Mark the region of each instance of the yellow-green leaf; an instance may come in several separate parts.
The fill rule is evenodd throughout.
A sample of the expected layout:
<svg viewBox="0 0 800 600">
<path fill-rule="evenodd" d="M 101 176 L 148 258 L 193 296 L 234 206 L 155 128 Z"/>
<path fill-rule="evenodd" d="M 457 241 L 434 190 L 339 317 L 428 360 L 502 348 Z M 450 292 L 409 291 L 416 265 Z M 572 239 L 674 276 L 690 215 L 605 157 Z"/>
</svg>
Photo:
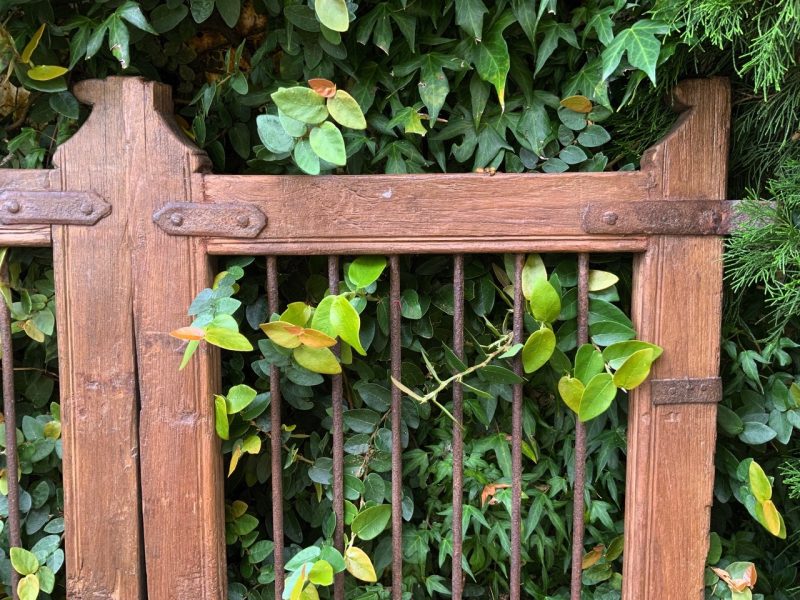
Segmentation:
<svg viewBox="0 0 800 600">
<path fill-rule="evenodd" d="M 38 81 L 48 81 L 54 79 L 67 73 L 68 69 L 60 66 L 48 65 L 40 65 L 30 69 L 27 73 L 29 78 Z"/>
<path fill-rule="evenodd" d="M 227 440 L 229 436 L 229 427 L 226 398 L 220 395 L 215 395 L 214 403 L 215 413 L 215 429 L 218 435 L 222 439 Z"/>
<path fill-rule="evenodd" d="M 33 553 L 20 547 L 12 547 L 10 550 L 10 561 L 15 571 L 24 576 L 34 573 L 37 571 L 40 565 L 39 561 Z"/>
<path fill-rule="evenodd" d="M 259 454 L 261 450 L 262 442 L 258 435 L 254 434 L 244 439 L 241 447 L 243 452 L 253 455 Z"/>
<path fill-rule="evenodd" d="M 345 0 L 315 0 L 314 6 L 318 20 L 325 26 L 333 31 L 344 32 L 348 30 L 349 26 L 349 14 Z"/>
<path fill-rule="evenodd" d="M 607 410 L 611 403 L 615 398 L 617 389 L 613 381 L 613 377 L 607 373 L 600 373 L 591 379 L 583 393 L 578 414 L 580 421 L 585 422 L 600 415 Z"/>
<path fill-rule="evenodd" d="M 547 281 L 547 273 L 543 262 L 539 254 L 531 254 L 526 257 L 521 276 L 523 296 L 528 302 L 532 298 L 533 292 L 533 287 L 535 282 L 543 280 Z"/>
<path fill-rule="evenodd" d="M 342 90 L 337 90 L 334 96 L 327 100 L 327 107 L 331 117 L 341 125 L 353 129 L 362 130 L 366 128 L 367 124 L 363 113 L 357 101 L 348 93 Z"/>
<path fill-rule="evenodd" d="M 304 586 L 301 596 L 300 594 L 300 600 L 319 600 L 319 595 L 317 590 L 315 586 L 311 584 Z"/>
<path fill-rule="evenodd" d="M 294 302 L 289 304 L 284 312 L 280 316 L 278 322 L 283 322 L 292 324 L 301 327 L 305 327 L 313 313 L 313 308 L 304 302 Z"/>
<path fill-rule="evenodd" d="M 641 384 L 648 377 L 653 361 L 653 349 L 646 348 L 633 353 L 619 368 L 615 373 L 613 377 L 613 381 L 616 386 L 628 390 L 633 389 Z"/>
<path fill-rule="evenodd" d="M 545 327 L 536 331 L 531 334 L 522 349 L 521 356 L 523 367 L 526 373 L 531 373 L 537 370 L 547 363 L 554 351 L 556 344 L 556 338 L 554 332 L 550 329 Z"/>
<path fill-rule="evenodd" d="M 40 586 L 38 578 L 36 575 L 30 574 L 19 580 L 17 588 L 17 593 L 19 600 L 35 600 L 39 597 Z"/>
<path fill-rule="evenodd" d="M 296 361 L 302 366 L 311 371 L 323 374 L 337 374 L 341 373 L 341 366 L 332 351 L 327 348 L 313 348 L 306 346 L 301 346 L 294 349 L 293 354 Z"/>
<path fill-rule="evenodd" d="M 328 586 L 333 583 L 333 569 L 330 563 L 325 560 L 320 559 L 315 562 L 309 572 L 308 578 L 311 583 L 317 585 Z"/>
<path fill-rule="evenodd" d="M 365 582 L 372 583 L 377 581 L 377 576 L 373 565 L 370 559 L 364 551 L 356 547 L 352 546 L 347 548 L 344 554 L 346 568 L 349 573 L 358 579 Z"/>
<path fill-rule="evenodd" d="M 301 343 L 312 348 L 326 348 L 334 346 L 336 344 L 336 340 L 330 336 L 320 331 L 310 328 L 304 328 L 299 335 L 299 339 Z"/>
<path fill-rule="evenodd" d="M 46 26 L 43 22 L 25 47 L 21 55 L 21 61 L 24 63 L 29 64 L 33 53 L 38 46 Z"/>
<path fill-rule="evenodd" d="M 243 453 L 241 444 L 237 443 L 234 447 L 232 453 L 228 473 L 229 478 L 234 472 Z"/>
<path fill-rule="evenodd" d="M 595 375 L 603 371 L 605 364 L 602 354 L 591 344 L 583 344 L 576 352 L 574 373 L 575 377 L 580 380 L 583 384 L 587 384 Z"/>
<path fill-rule="evenodd" d="M 279 346 L 286 348 L 296 348 L 301 345 L 300 334 L 304 328 L 290 322 L 281 321 L 260 324 L 259 326 L 272 342 Z"/>
<path fill-rule="evenodd" d="M 755 507 L 755 512 L 757 520 L 773 535 L 777 537 L 781 537 L 781 532 L 785 538 L 785 526 L 782 517 L 774 504 L 770 499 L 765 501 L 757 503 Z"/>
<path fill-rule="evenodd" d="M 559 381 L 558 386 L 558 390 L 561 397 L 567 406 L 577 414 L 579 412 L 581 399 L 584 391 L 584 384 L 578 379 L 567 376 L 563 376 Z"/>
<path fill-rule="evenodd" d="M 337 296 L 331 305 L 330 310 L 330 319 L 331 325 L 341 339 L 347 343 L 357 352 L 363 356 L 367 354 L 361 344 L 359 335 L 360 329 L 360 316 L 356 310 L 344 296 Z"/>
<path fill-rule="evenodd" d="M 529 302 L 532 314 L 536 320 L 551 323 L 557 319 L 561 311 L 561 302 L 559 294 L 550 282 L 546 280 L 538 279 L 534 283 L 532 289 L 532 295 Z"/>
<path fill-rule="evenodd" d="M 239 412 L 251 404 L 257 394 L 256 390 L 245 384 L 240 384 L 230 388 L 226 400 L 226 406 L 227 414 L 234 414 Z"/>
<path fill-rule="evenodd" d="M 206 330 L 205 340 L 211 344 L 227 350 L 242 351 L 252 351 L 253 348 L 248 339 L 240 333 L 223 327 L 209 326 Z"/>
<path fill-rule="evenodd" d="M 771 499 L 772 495 L 772 486 L 766 474 L 761 466 L 757 462 L 753 460 L 750 464 L 748 472 L 751 491 L 758 502 L 762 503 Z"/>
<path fill-rule="evenodd" d="M 600 291 L 608 288 L 616 284 L 619 280 L 618 276 L 609 272 L 597 270 L 589 270 L 588 287 L 588 291 L 593 292 Z"/>
<path fill-rule="evenodd" d="M 357 257 L 348 267 L 347 275 L 351 282 L 358 288 L 366 288 L 377 280 L 386 268 L 387 261 L 385 256 L 371 255 Z"/>
</svg>

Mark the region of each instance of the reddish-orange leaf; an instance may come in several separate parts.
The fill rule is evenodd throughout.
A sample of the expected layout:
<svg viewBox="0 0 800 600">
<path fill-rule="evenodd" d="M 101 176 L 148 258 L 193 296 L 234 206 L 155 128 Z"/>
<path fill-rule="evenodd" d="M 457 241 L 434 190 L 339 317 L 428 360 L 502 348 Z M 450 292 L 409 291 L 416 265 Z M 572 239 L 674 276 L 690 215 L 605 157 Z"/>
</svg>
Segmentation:
<svg viewBox="0 0 800 600">
<path fill-rule="evenodd" d="M 309 328 L 304 328 L 299 335 L 300 342 L 311 348 L 320 348 L 331 347 L 336 344 L 336 340 L 320 331 Z"/>
<path fill-rule="evenodd" d="M 187 326 L 171 331 L 170 335 L 179 339 L 190 341 L 194 341 L 203 340 L 205 336 L 205 330 L 197 327 Z"/>
<path fill-rule="evenodd" d="M 751 564 L 745 571 L 742 578 L 735 579 L 725 570 L 714 567 L 711 568 L 717 576 L 727 584 L 732 591 L 741 592 L 748 588 L 752 589 L 755 585 L 757 580 L 757 573 L 755 567 Z"/>
<path fill-rule="evenodd" d="M 588 569 L 599 561 L 602 557 L 605 550 L 605 546 L 601 544 L 594 547 L 592 550 L 585 554 L 582 560 L 582 569 Z"/>
<path fill-rule="evenodd" d="M 510 484 L 498 483 L 493 483 L 491 484 L 487 484 L 484 488 L 481 495 L 481 506 L 484 506 L 488 501 L 490 505 L 496 504 L 497 500 L 493 497 L 499 489 L 511 488 Z"/>
<path fill-rule="evenodd" d="M 332 98 L 336 92 L 336 85 L 329 80 L 321 78 L 315 78 L 308 81 L 309 87 L 324 98 Z"/>
</svg>

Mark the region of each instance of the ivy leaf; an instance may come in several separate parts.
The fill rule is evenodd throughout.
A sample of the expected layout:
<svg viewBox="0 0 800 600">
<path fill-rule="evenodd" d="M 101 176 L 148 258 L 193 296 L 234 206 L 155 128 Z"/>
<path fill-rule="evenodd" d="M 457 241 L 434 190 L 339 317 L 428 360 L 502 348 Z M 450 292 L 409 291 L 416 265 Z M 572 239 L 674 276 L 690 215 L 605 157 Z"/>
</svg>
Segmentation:
<svg viewBox="0 0 800 600">
<path fill-rule="evenodd" d="M 216 7 L 220 15 L 227 26 L 231 28 L 235 27 L 239 19 L 241 11 L 241 0 L 215 0 Z"/>
<path fill-rule="evenodd" d="M 619 32 L 612 42 L 604 50 L 602 54 L 602 61 L 603 65 L 602 78 L 606 79 L 616 70 L 621 60 L 623 53 L 627 54 L 628 62 L 634 67 L 646 73 L 652 83 L 656 83 L 656 68 L 661 48 L 661 42 L 655 36 L 668 34 L 671 28 L 665 23 L 645 19 L 636 22 L 629 28 Z"/>
<path fill-rule="evenodd" d="M 559 40 L 563 40 L 573 47 L 578 48 L 577 40 L 574 29 L 569 23 L 558 23 L 552 19 L 547 19 L 540 25 L 539 30 L 544 33 L 543 39 L 537 48 L 537 52 L 536 63 L 534 71 L 534 77 L 543 68 L 547 61 L 556 49 L 558 45 Z"/>
<path fill-rule="evenodd" d="M 138 3 L 130 1 L 128 1 L 118 8 L 116 12 L 121 18 L 139 29 L 152 34 L 157 35 L 157 33 L 153 27 L 149 24 Z"/>
<path fill-rule="evenodd" d="M 600 373 L 592 378 L 586 387 L 582 396 L 578 416 L 581 422 L 585 422 L 598 416 L 607 410 L 616 396 L 617 389 L 613 381 L 613 377 L 607 373 Z"/>
<path fill-rule="evenodd" d="M 320 158 L 335 165 L 344 166 L 346 163 L 346 152 L 343 138 L 341 133 L 337 127 L 331 122 L 324 122 L 319 126 L 312 129 L 310 135 L 310 145 L 315 154 Z"/>
<path fill-rule="evenodd" d="M 550 329 L 546 327 L 534 332 L 530 335 L 522 349 L 521 358 L 524 369 L 526 373 L 532 373 L 545 365 L 552 355 L 556 344 L 556 338 L 554 332 Z"/>
<path fill-rule="evenodd" d="M 348 93 L 342 90 L 337 90 L 334 96 L 327 100 L 327 108 L 332 118 L 337 121 L 340 125 L 353 129 L 362 130 L 366 128 L 367 124 L 363 113 L 357 101 Z"/>
<path fill-rule="evenodd" d="M 456 0 L 455 5 L 456 24 L 477 41 L 481 41 L 484 16 L 488 11 L 482 0 Z"/>
<path fill-rule="evenodd" d="M 122 69 L 126 69 L 129 65 L 130 61 L 129 42 L 129 32 L 125 24 L 119 16 L 112 16 L 109 22 L 109 36 L 108 43 L 109 49 L 114 57 L 118 60 Z"/>
<path fill-rule="evenodd" d="M 190 0 L 190 8 L 193 19 L 197 23 L 202 23 L 210 17 L 213 11 L 214 5 L 214 0 Z"/>
<path fill-rule="evenodd" d="M 651 366 L 653 362 L 653 349 L 647 348 L 635 352 L 630 356 L 626 360 L 614 374 L 613 379 L 615 385 L 626 390 L 631 390 L 640 385 L 649 375 Z"/>
<path fill-rule="evenodd" d="M 344 556 L 347 571 L 352 575 L 358 579 L 369 583 L 373 583 L 377 581 L 377 576 L 373 565 L 367 554 L 358 547 L 352 546 L 346 549 Z"/>
<path fill-rule="evenodd" d="M 317 17 L 322 24 L 333 31 L 344 32 L 348 30 L 349 26 L 349 14 L 345 0 L 315 0 L 314 6 Z"/>
<path fill-rule="evenodd" d="M 391 505 L 382 504 L 382 505 L 368 507 L 361 511 L 354 519 L 351 526 L 353 534 L 363 540 L 370 540 L 375 538 L 383 532 L 387 525 L 391 516 Z"/>
<path fill-rule="evenodd" d="M 505 108 L 505 88 L 507 76 L 510 69 L 510 58 L 507 44 L 503 36 L 503 31 L 509 24 L 501 19 L 487 33 L 478 46 L 476 68 L 481 78 L 494 86 L 497 93 L 502 112 Z"/>
<path fill-rule="evenodd" d="M 337 374 L 341 373 L 341 367 L 336 357 L 330 349 L 326 348 L 313 348 L 303 345 L 293 349 L 293 355 L 298 364 L 313 372 L 324 374 Z"/>
<path fill-rule="evenodd" d="M 362 356 L 367 355 L 361 344 L 359 336 L 360 326 L 360 318 L 358 313 L 345 296 L 337 296 L 330 307 L 330 319 L 331 325 L 341 339 L 347 343 Z"/>
<path fill-rule="evenodd" d="M 270 96 L 280 111 L 289 117 L 307 124 L 317 124 L 323 122 L 328 116 L 328 111 L 325 104 L 325 99 L 310 88 L 299 86 L 288 88 L 280 88 Z"/>
<path fill-rule="evenodd" d="M 449 92 L 449 83 L 442 68 L 441 59 L 429 54 L 423 58 L 422 66 L 420 72 L 419 93 L 421 99 L 427 108 L 431 123 L 435 122 L 445 101 L 446 97 Z"/>
</svg>

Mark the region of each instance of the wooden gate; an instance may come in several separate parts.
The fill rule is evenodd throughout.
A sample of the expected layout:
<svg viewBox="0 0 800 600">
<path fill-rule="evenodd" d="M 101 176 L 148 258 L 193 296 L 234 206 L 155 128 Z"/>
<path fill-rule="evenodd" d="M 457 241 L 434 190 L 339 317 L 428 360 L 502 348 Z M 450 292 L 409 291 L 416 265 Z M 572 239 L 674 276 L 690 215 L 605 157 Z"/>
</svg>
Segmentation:
<svg viewBox="0 0 800 600">
<path fill-rule="evenodd" d="M 683 112 L 672 132 L 644 155 L 641 171 L 604 173 L 376 176 L 222 176 L 210 174 L 207 158 L 181 135 L 171 118 L 171 89 L 135 77 L 78 83 L 74 94 L 94 107 L 85 125 L 56 152 L 53 171 L 0 170 L 0 246 L 53 246 L 56 280 L 58 340 L 63 423 L 68 593 L 72 599 L 220 599 L 226 594 L 222 457 L 214 431 L 212 394 L 219 388 L 219 356 L 210 348 L 180 373 L 181 344 L 167 333 L 185 322 L 185 310 L 197 292 L 210 283 L 212 255 L 268 255 L 270 302 L 275 310 L 276 255 L 331 255 L 331 283 L 339 283 L 337 254 L 389 254 L 393 294 L 397 292 L 397 253 L 453 253 L 456 290 L 464 253 L 516 253 L 518 279 L 524 252 L 581 252 L 584 294 L 589 252 L 634 252 L 633 321 L 641 337 L 665 348 L 649 382 L 632 393 L 628 439 L 623 598 L 629 600 L 702 598 L 713 483 L 722 281 L 721 240 L 729 215 L 725 195 L 730 90 L 723 79 L 686 81 L 677 88 L 675 98 Z M 399 446 L 395 443 L 393 479 L 394 597 L 400 598 Z M 522 387 L 515 389 L 514 466 L 514 523 L 519 523 L 520 428 Z M 512 532 L 511 598 L 520 598 L 519 528 Z M 280 424 L 279 383 L 273 374 L 272 420 Z M 341 481 L 341 419 L 334 448 L 335 476 Z M 281 489 L 274 489 L 276 538 L 281 539 Z M 282 585 L 282 543 L 276 544 L 276 586 Z M 517 284 L 516 331 L 521 336 L 520 288 Z M 399 419 L 400 391 L 393 390 L 394 419 Z M 399 340 L 394 337 L 393 365 L 399 369 Z M 392 302 L 392 322 L 399 328 L 399 303 Z M 280 438 L 275 436 L 278 459 L 276 482 L 280 482 Z M 582 536 L 582 509 L 579 505 L 575 533 Z M 575 556 L 583 555 L 582 538 L 576 536 Z"/>
</svg>

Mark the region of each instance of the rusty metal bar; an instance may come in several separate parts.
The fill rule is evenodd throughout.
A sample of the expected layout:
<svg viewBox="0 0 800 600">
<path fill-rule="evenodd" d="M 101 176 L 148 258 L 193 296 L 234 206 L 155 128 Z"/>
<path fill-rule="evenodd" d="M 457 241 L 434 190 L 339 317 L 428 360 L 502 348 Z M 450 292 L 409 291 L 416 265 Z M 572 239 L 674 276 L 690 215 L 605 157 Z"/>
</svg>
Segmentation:
<svg viewBox="0 0 800 600">
<path fill-rule="evenodd" d="M 661 201 L 642 201 L 621 205 L 615 202 L 591 202 L 582 211 L 582 227 L 585 232 L 591 234 L 636 235 L 723 235 L 730 234 L 744 221 L 744 216 L 736 212 L 738 202 L 734 200 L 671 200 L 668 204 Z"/>
<path fill-rule="evenodd" d="M 574 461 L 575 477 L 573 495 L 573 527 L 571 581 L 571 600 L 581 600 L 581 586 L 582 564 L 584 549 L 584 503 L 586 452 L 586 430 L 584 424 L 576 416 L 575 445 Z M 588 295 L 589 255 L 581 252 L 578 256 L 578 312 L 577 341 L 579 347 L 588 342 L 588 315 L 589 299 Z"/>
<path fill-rule="evenodd" d="M 2 355 L 3 414 L 5 421 L 6 443 L 6 469 L 8 485 L 8 511 L 9 547 L 21 547 L 20 515 L 19 506 L 18 459 L 16 437 L 16 419 L 15 394 L 13 368 L 13 353 L 11 333 L 10 310 L 4 299 L 0 299 L 0 344 Z M 0 285 L 7 286 L 9 282 L 8 269 L 8 256 L 5 256 L 0 267 Z M 18 600 L 17 587 L 20 576 L 12 567 L 11 573 L 12 600 Z"/>
<path fill-rule="evenodd" d="M 392 599 L 402 599 L 402 454 L 401 425 L 402 395 L 400 389 L 393 385 L 391 392 L 391 415 L 392 437 L 391 459 L 392 467 Z M 391 375 L 397 380 L 401 380 L 401 311 L 399 257 L 394 255 L 389 257 L 390 273 L 390 339 Z"/>
<path fill-rule="evenodd" d="M 511 600 L 520 600 L 521 595 L 521 456 L 523 388 L 521 382 L 513 386 L 512 421 L 512 505 L 511 528 L 511 555 L 510 596 Z M 515 343 L 523 343 L 523 328 L 524 302 L 522 286 L 522 273 L 525 257 L 522 253 L 515 255 L 513 333 Z M 523 373 L 521 356 L 517 355 L 513 363 L 513 369 L 516 375 L 521 377 Z"/>
<path fill-rule="evenodd" d="M 267 223 L 267 219 L 263 212 L 253 205 L 244 203 L 222 203 L 216 204 L 184 202 L 170 202 L 154 212 L 152 216 L 153 222 L 169 235 L 192 236 L 213 236 L 235 238 L 254 238 L 263 230 Z"/>
<path fill-rule="evenodd" d="M 334 535 L 334 545 L 340 552 L 344 552 L 344 460 L 343 405 L 343 385 L 342 374 L 332 376 L 331 382 L 332 386 L 331 397 L 332 404 L 333 454 L 333 509 L 336 521 Z M 339 260 L 337 256 L 328 256 L 328 276 L 330 293 L 334 295 L 339 293 Z M 345 595 L 344 582 L 344 571 L 335 575 L 334 586 L 334 600 L 344 600 Z M 336 355 L 340 356 L 340 345 L 338 342 L 333 350 Z"/>
<path fill-rule="evenodd" d="M 650 381 L 652 405 L 681 404 L 718 404 L 722 397 L 722 386 L 721 379 L 717 378 L 683 379 L 654 379 Z"/>
<path fill-rule="evenodd" d="M 462 523 L 463 503 L 463 389 L 460 382 L 455 382 L 453 389 L 453 416 L 455 420 L 452 437 L 453 466 L 452 534 L 453 538 L 452 573 L 451 582 L 451 597 L 455 600 L 460 600 L 463 593 L 463 572 L 462 568 L 463 540 Z M 454 255 L 453 276 L 454 310 L 453 321 L 453 351 L 460 360 L 464 361 L 464 255 Z"/>
<path fill-rule="evenodd" d="M 272 494 L 272 517 L 274 544 L 275 598 L 281 598 L 284 586 L 284 536 L 283 513 L 282 458 L 281 454 L 282 442 L 281 414 L 280 372 L 277 366 L 270 365 L 270 407 L 271 423 L 270 427 Z M 273 314 L 279 312 L 279 295 L 277 257 L 273 256 L 267 256 L 267 290 L 269 313 Z"/>
<path fill-rule="evenodd" d="M 54 225 L 93 225 L 111 212 L 112 206 L 95 192 L 28 191 L 24 190 L 0 190 L 0 222 L 4 225 L 39 224 Z"/>
</svg>

